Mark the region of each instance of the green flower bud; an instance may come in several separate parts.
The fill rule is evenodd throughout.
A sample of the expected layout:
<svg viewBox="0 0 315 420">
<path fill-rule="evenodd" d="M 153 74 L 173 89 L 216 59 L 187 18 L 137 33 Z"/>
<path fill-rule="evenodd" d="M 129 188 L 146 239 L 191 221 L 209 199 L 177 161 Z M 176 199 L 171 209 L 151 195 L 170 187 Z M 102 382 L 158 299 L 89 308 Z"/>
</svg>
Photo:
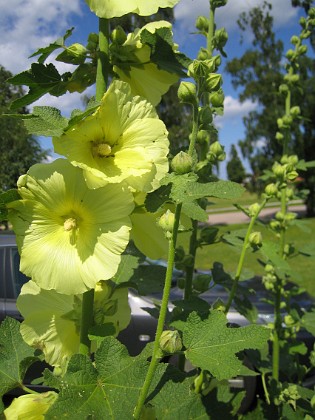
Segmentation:
<svg viewBox="0 0 315 420">
<path fill-rule="evenodd" d="M 280 222 L 275 220 L 272 220 L 270 223 L 270 228 L 276 232 L 278 232 L 280 230 L 281 226 Z"/>
<path fill-rule="evenodd" d="M 277 213 L 276 211 L 275 218 L 276 220 L 282 222 L 285 218 L 285 214 L 283 212 L 279 211 Z"/>
<path fill-rule="evenodd" d="M 205 48 L 200 48 L 200 49 L 197 56 L 198 60 L 206 60 L 210 58 L 211 56 L 209 51 Z"/>
<path fill-rule="evenodd" d="M 220 74 L 214 73 L 210 73 L 207 78 L 206 81 L 206 87 L 208 92 L 212 92 L 217 90 L 221 87 L 222 83 L 222 77 Z"/>
<path fill-rule="evenodd" d="M 95 51 L 97 48 L 99 41 L 99 37 L 97 33 L 90 33 L 88 37 L 87 49 L 91 51 Z"/>
<path fill-rule="evenodd" d="M 182 348 L 182 341 L 179 332 L 176 330 L 166 330 L 162 332 L 159 343 L 160 345 L 160 349 L 165 353 L 169 354 L 173 354 L 181 350 Z"/>
<path fill-rule="evenodd" d="M 213 91 L 210 95 L 210 101 L 212 106 L 217 107 L 222 107 L 224 103 L 224 95 L 220 88 L 220 91 L 214 92 Z"/>
<path fill-rule="evenodd" d="M 296 55 L 294 50 L 290 49 L 286 52 L 286 58 L 291 61 L 292 60 L 295 58 L 295 54 Z"/>
<path fill-rule="evenodd" d="M 283 128 L 284 128 L 283 118 L 282 120 L 282 118 L 278 118 L 277 121 L 278 128 L 281 130 Z"/>
<path fill-rule="evenodd" d="M 205 127 L 209 126 L 212 122 L 213 120 L 213 116 L 211 108 L 209 106 L 205 106 L 201 108 L 199 108 L 199 124 Z"/>
<path fill-rule="evenodd" d="M 282 118 L 283 123 L 284 127 L 288 128 L 289 127 L 292 125 L 293 121 L 292 116 L 290 115 L 284 115 Z"/>
<path fill-rule="evenodd" d="M 284 166 L 277 162 L 275 162 L 272 167 L 272 170 L 274 174 L 276 177 L 280 178 L 284 177 L 286 170 L 285 166 Z"/>
<path fill-rule="evenodd" d="M 295 106 L 290 109 L 290 114 L 294 117 L 296 117 L 300 115 L 301 113 L 300 107 L 299 106 Z"/>
<path fill-rule="evenodd" d="M 284 76 L 284 80 L 288 82 L 289 83 L 294 84 L 298 82 L 299 80 L 299 75 L 297 74 L 287 74 Z"/>
<path fill-rule="evenodd" d="M 298 163 L 299 159 L 297 155 L 290 155 L 292 156 L 288 156 L 288 163 L 293 166 L 294 166 Z"/>
<path fill-rule="evenodd" d="M 199 130 L 197 134 L 197 142 L 200 143 L 209 143 L 210 139 L 210 135 L 208 131 L 206 130 Z"/>
<path fill-rule="evenodd" d="M 222 47 L 224 47 L 228 39 L 228 35 L 226 30 L 224 29 L 226 28 L 221 28 L 217 30 L 216 30 L 214 35 L 216 43 L 220 45 Z"/>
<path fill-rule="evenodd" d="M 260 205 L 257 203 L 253 203 L 255 204 L 250 205 L 248 209 L 248 213 L 250 217 L 254 217 L 258 215 L 260 211 Z"/>
<path fill-rule="evenodd" d="M 290 90 L 289 89 L 288 85 L 284 84 L 281 84 L 279 87 L 279 92 L 283 94 L 288 94 L 286 93 Z"/>
<path fill-rule="evenodd" d="M 124 30 L 121 26 L 118 26 L 112 31 L 111 36 L 112 41 L 119 45 L 123 45 L 127 38 L 127 36 Z"/>
<path fill-rule="evenodd" d="M 264 268 L 266 273 L 273 274 L 275 273 L 275 269 L 273 265 L 268 263 L 267 263 Z"/>
<path fill-rule="evenodd" d="M 213 309 L 224 312 L 225 310 L 225 305 L 223 301 L 219 298 L 212 304 L 212 309 Z"/>
<path fill-rule="evenodd" d="M 288 200 L 291 200 L 293 198 L 294 194 L 294 193 L 293 189 L 289 188 L 287 188 L 286 191 L 286 196 Z"/>
<path fill-rule="evenodd" d="M 297 215 L 297 213 L 289 212 L 288 211 L 285 215 L 284 219 L 286 222 L 290 222 L 296 219 Z"/>
<path fill-rule="evenodd" d="M 277 137 L 275 138 L 279 141 L 282 141 L 284 139 L 284 135 L 280 132 L 277 132 L 275 137 Z"/>
<path fill-rule="evenodd" d="M 169 209 L 159 218 L 158 223 L 158 225 L 167 233 L 172 233 L 173 231 L 174 224 L 175 220 L 175 215 Z"/>
<path fill-rule="evenodd" d="M 209 24 L 209 20 L 204 16 L 198 16 L 196 20 L 196 24 L 195 25 L 198 30 L 204 32 L 208 33 Z"/>
<path fill-rule="evenodd" d="M 294 45 L 298 45 L 300 41 L 299 37 L 295 35 L 291 37 L 290 42 Z"/>
<path fill-rule="evenodd" d="M 293 170 L 289 172 L 288 172 L 286 176 L 286 179 L 289 181 L 294 181 L 298 176 L 299 175 L 297 171 Z"/>
<path fill-rule="evenodd" d="M 262 244 L 262 236 L 261 232 L 255 231 L 257 232 L 252 232 L 249 237 L 249 242 L 251 246 L 256 247 L 260 247 Z"/>
<path fill-rule="evenodd" d="M 185 251 L 183 247 L 181 246 L 177 248 L 176 247 L 175 254 L 175 261 L 181 261 L 185 256 Z"/>
<path fill-rule="evenodd" d="M 171 163 L 171 167 L 174 172 L 178 174 L 183 174 L 191 172 L 193 164 L 193 160 L 191 156 L 188 154 L 182 151 L 181 151 L 172 159 Z"/>
<path fill-rule="evenodd" d="M 193 286 L 195 290 L 201 293 L 202 293 L 208 290 L 209 289 L 210 281 L 212 280 L 212 276 L 207 274 L 198 274 L 193 280 Z"/>
<path fill-rule="evenodd" d="M 220 141 L 215 141 L 215 142 L 211 144 L 209 149 L 213 154 L 217 156 L 223 153 L 224 151 L 224 146 L 223 146 L 218 142 Z"/>
<path fill-rule="evenodd" d="M 212 226 L 209 226 L 202 228 L 200 232 L 200 241 L 203 243 L 210 244 L 214 243 L 218 233 L 218 228 Z"/>
<path fill-rule="evenodd" d="M 299 46 L 297 51 L 299 55 L 302 55 L 306 54 L 308 49 L 306 45 L 303 45 Z"/>
<path fill-rule="evenodd" d="M 278 189 L 277 185 L 273 183 L 268 184 L 265 188 L 265 192 L 267 196 L 271 197 L 275 197 L 277 195 Z"/>
<path fill-rule="evenodd" d="M 195 104 L 197 103 L 196 94 L 196 86 L 194 83 L 190 82 L 181 82 L 179 87 L 178 90 L 178 97 L 180 101 L 180 102 L 185 103 Z"/>
<path fill-rule="evenodd" d="M 225 6 L 226 5 L 228 0 L 210 0 L 210 2 L 211 8 L 215 8 L 214 9 Z"/>
</svg>

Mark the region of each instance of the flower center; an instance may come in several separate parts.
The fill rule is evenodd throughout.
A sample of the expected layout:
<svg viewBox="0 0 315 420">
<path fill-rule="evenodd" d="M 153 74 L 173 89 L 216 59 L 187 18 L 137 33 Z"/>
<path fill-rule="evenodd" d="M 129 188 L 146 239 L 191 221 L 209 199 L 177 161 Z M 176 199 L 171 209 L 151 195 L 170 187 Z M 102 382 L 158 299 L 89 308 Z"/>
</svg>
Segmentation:
<svg viewBox="0 0 315 420">
<path fill-rule="evenodd" d="M 98 157 L 101 158 L 109 156 L 111 154 L 111 150 L 112 150 L 110 145 L 106 143 L 96 143 L 98 144 L 93 144 L 92 149 L 92 153 L 94 157 Z"/>
<path fill-rule="evenodd" d="M 75 218 L 71 218 L 71 217 L 67 219 L 66 219 L 64 223 L 64 229 L 65 231 L 69 231 L 73 230 L 77 228 L 77 220 Z"/>
</svg>

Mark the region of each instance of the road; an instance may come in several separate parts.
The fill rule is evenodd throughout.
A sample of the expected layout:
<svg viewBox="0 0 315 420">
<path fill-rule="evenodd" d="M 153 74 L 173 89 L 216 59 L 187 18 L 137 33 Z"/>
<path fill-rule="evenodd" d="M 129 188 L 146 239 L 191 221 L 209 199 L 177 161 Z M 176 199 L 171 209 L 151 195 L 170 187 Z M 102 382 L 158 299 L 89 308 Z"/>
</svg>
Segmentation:
<svg viewBox="0 0 315 420">
<path fill-rule="evenodd" d="M 232 224 L 245 223 L 249 222 L 250 218 L 242 212 L 238 211 L 226 211 L 223 213 L 209 213 L 208 224 Z M 278 207 L 273 207 L 271 208 L 267 208 L 263 209 L 260 215 L 259 219 L 265 221 L 271 219 L 279 209 Z M 298 205 L 292 205 L 289 207 L 289 211 L 298 213 L 299 217 L 305 215 L 306 211 L 305 205 L 300 204 Z"/>
</svg>

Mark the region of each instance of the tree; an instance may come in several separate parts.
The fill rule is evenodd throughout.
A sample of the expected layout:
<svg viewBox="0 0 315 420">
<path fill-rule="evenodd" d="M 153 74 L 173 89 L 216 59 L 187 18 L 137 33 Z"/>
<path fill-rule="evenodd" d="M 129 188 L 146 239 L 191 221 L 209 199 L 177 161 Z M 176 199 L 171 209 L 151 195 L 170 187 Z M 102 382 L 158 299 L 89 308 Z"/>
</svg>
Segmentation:
<svg viewBox="0 0 315 420">
<path fill-rule="evenodd" d="M 231 148 L 230 155 L 230 159 L 227 164 L 227 168 L 226 166 L 228 178 L 231 182 L 232 181 L 239 183 L 242 183 L 246 177 L 246 173 L 244 167 L 240 158 L 239 158 L 237 150 L 235 145 L 232 145 Z"/>
<path fill-rule="evenodd" d="M 27 171 L 30 166 L 43 160 L 46 156 L 46 152 L 42 150 L 36 138 L 27 134 L 22 121 L 18 119 L 10 117 L 2 117 L 0 120 L 0 189 L 4 191 L 16 187 L 16 183 L 19 176 Z M 0 114 L 7 114 L 11 112 L 9 108 L 12 101 L 17 98 L 23 96 L 23 92 L 21 88 L 10 85 L 5 81 L 13 75 L 0 65 Z M 24 108 L 17 112 L 24 115 L 28 111 Z"/>
<path fill-rule="evenodd" d="M 239 143 L 243 156 L 248 159 L 255 179 L 259 179 L 264 170 L 271 167 L 271 162 L 279 159 L 282 153 L 282 144 L 275 138 L 278 130 L 277 119 L 283 116 L 284 112 L 283 98 L 279 92 L 279 87 L 283 80 L 283 44 L 281 40 L 277 39 L 273 29 L 273 19 L 270 13 L 272 5 L 264 1 L 263 7 L 255 7 L 247 13 L 242 13 L 238 22 L 241 32 L 247 36 L 250 30 L 254 37 L 253 48 L 247 49 L 241 58 L 235 58 L 227 63 L 226 70 L 232 77 L 232 83 L 235 88 L 242 88 L 240 95 L 241 102 L 249 99 L 257 103 L 257 108 L 244 117 L 245 137 Z M 314 138 L 314 125 L 315 89 L 315 80 L 314 59 L 304 56 L 299 62 L 300 76 L 300 87 L 293 92 L 292 103 L 300 106 L 302 114 L 305 118 L 295 125 L 291 132 L 290 153 L 296 154 L 302 159 L 310 161 L 315 159 Z M 305 180 L 304 186 L 311 190 L 307 200 L 308 216 L 314 215 L 315 210 L 315 199 L 314 172 L 308 171 L 301 174 Z M 296 6 L 305 6 L 297 1 Z"/>
</svg>

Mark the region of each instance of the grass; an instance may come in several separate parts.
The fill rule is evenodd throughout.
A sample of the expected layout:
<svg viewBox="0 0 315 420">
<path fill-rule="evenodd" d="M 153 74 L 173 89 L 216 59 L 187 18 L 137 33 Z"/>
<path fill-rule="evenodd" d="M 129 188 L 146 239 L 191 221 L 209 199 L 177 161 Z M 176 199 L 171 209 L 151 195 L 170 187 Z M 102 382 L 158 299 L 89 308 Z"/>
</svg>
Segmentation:
<svg viewBox="0 0 315 420">
<path fill-rule="evenodd" d="M 214 262 L 219 262 L 223 264 L 225 271 L 232 274 L 235 273 L 238 262 L 241 249 L 222 242 L 204 246 L 197 251 L 196 268 L 203 270 L 210 270 Z M 293 243 L 296 249 L 302 250 L 306 246 L 315 248 L 314 236 L 312 232 L 315 232 L 315 218 L 301 220 L 295 225 L 290 227 L 287 232 L 286 239 L 287 243 Z M 315 255 L 308 257 L 299 255 L 290 261 L 291 265 L 301 278 L 295 281 L 306 289 L 309 293 L 315 296 L 315 280 L 314 276 L 315 270 Z M 259 264 L 258 259 L 263 257 L 260 252 L 253 253 L 248 249 L 245 261 L 244 269 L 250 272 L 249 276 L 254 275 L 261 276 L 263 273 L 263 267 Z M 259 224 L 253 229 L 262 232 L 263 240 L 277 242 L 278 238 L 265 225 Z M 247 224 L 241 224 L 237 225 L 230 225 L 220 226 L 219 234 L 222 235 L 230 231 L 247 228 Z M 179 235 L 178 244 L 183 246 L 186 251 L 188 249 L 189 233 L 183 233 Z"/>
</svg>

